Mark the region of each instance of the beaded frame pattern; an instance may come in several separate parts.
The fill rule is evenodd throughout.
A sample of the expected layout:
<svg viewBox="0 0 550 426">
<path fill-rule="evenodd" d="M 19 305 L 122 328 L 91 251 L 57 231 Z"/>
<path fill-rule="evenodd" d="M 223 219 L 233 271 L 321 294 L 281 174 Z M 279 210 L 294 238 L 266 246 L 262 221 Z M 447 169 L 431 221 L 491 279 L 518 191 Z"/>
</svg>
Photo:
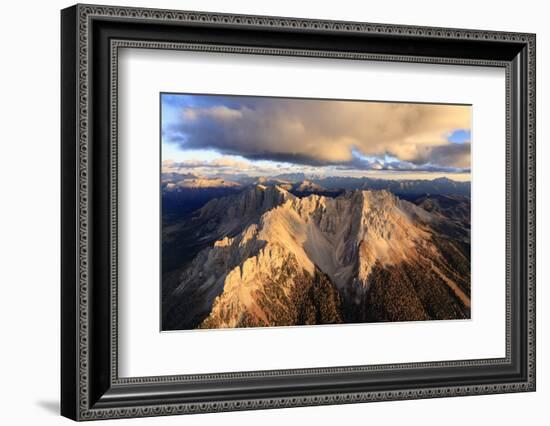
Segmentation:
<svg viewBox="0 0 550 426">
<path fill-rule="evenodd" d="M 77 78 L 78 102 L 78 158 L 77 163 L 78 191 L 78 369 L 78 406 L 77 415 L 80 420 L 150 416 L 319 405 L 456 396 L 535 390 L 535 36 L 531 34 L 379 24 L 271 17 L 86 5 L 78 5 L 78 74 Z M 528 211 L 527 282 L 528 301 L 528 378 L 526 382 L 473 386 L 457 386 L 373 392 L 342 393 L 296 397 L 284 397 L 199 403 L 180 403 L 128 408 L 90 409 L 88 382 L 89 367 L 88 304 L 88 234 L 89 230 L 88 155 L 89 70 L 88 65 L 90 20 L 95 17 L 113 17 L 153 21 L 167 21 L 248 26 L 259 28 L 299 28 L 308 30 L 407 35 L 418 37 L 517 42 L 526 44 L 528 52 L 527 95 L 528 117 L 528 172 L 527 193 Z M 510 271 L 510 211 L 511 195 L 510 168 L 511 161 L 510 96 L 510 66 L 505 62 L 449 58 L 423 57 L 285 49 L 262 48 L 121 40 L 111 40 L 111 156 L 113 166 L 111 170 L 111 342 L 112 348 L 111 381 L 118 384 L 131 383 L 161 383 L 235 378 L 373 371 L 388 369 L 485 365 L 510 363 L 511 320 L 510 303 L 511 292 Z M 358 59 L 380 61 L 415 62 L 506 67 L 506 168 L 507 228 L 506 265 L 506 357 L 501 359 L 488 359 L 425 363 L 340 367 L 199 375 L 119 378 L 117 364 L 118 329 L 117 324 L 117 143 L 117 77 L 119 48 L 137 48 L 183 50 L 248 54 L 320 57 L 339 59 Z"/>
</svg>

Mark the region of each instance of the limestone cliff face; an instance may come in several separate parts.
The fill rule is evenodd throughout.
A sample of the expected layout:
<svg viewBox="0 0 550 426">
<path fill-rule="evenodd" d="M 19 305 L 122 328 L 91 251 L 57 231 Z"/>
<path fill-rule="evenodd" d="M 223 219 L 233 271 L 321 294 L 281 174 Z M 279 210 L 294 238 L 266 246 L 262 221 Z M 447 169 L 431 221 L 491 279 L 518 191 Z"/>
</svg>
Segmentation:
<svg viewBox="0 0 550 426">
<path fill-rule="evenodd" d="M 214 301 L 212 312 L 201 324 L 200 328 L 222 328 L 272 326 L 284 326 L 314 324 L 329 324 L 342 322 L 340 301 L 338 291 L 326 276 L 316 269 L 313 275 L 301 268 L 295 256 L 277 244 L 267 244 L 255 257 L 249 258 L 239 267 L 232 270 L 225 279 L 223 292 Z"/>
<path fill-rule="evenodd" d="M 252 188 L 241 193 L 236 196 L 232 196 L 214 199 L 209 202 L 200 209 L 195 220 L 199 223 L 203 221 L 207 221 L 207 229 L 217 235 L 230 235 L 235 232 L 243 229 L 243 227 L 251 223 L 256 223 L 264 213 L 278 206 L 294 196 L 278 186 L 271 186 L 257 185 Z"/>
<path fill-rule="evenodd" d="M 468 252 L 438 231 L 446 219 L 384 191 L 348 191 L 335 198 L 314 195 L 298 198 L 281 188 L 258 186 L 240 196 L 211 201 L 200 210 L 198 217 L 208 221 L 210 232 L 222 236 L 198 254 L 182 274 L 171 298 L 171 326 L 175 328 L 215 328 L 336 323 L 343 322 L 420 320 L 433 318 L 446 319 L 469 317 L 469 283 Z"/>
</svg>

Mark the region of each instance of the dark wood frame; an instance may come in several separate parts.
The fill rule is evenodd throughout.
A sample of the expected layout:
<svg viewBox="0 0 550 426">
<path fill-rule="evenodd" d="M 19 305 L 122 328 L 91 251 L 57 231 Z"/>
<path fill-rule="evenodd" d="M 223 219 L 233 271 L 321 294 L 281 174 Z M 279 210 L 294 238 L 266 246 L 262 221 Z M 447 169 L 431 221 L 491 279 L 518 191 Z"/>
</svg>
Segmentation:
<svg viewBox="0 0 550 426">
<path fill-rule="evenodd" d="M 71 419 L 80 420 L 283 407 L 525 391 L 535 391 L 535 35 L 527 34 L 251 16 L 81 5 L 63 9 L 61 16 L 62 40 L 62 118 L 62 181 L 61 390 L 61 413 Z M 117 51 L 123 47 L 227 51 L 245 54 L 316 56 L 358 60 L 378 60 L 492 66 L 506 68 L 507 146 L 507 230 L 507 336 L 506 358 L 372 366 L 354 366 L 183 376 L 119 378 L 117 363 L 117 174 L 116 129 Z"/>
</svg>

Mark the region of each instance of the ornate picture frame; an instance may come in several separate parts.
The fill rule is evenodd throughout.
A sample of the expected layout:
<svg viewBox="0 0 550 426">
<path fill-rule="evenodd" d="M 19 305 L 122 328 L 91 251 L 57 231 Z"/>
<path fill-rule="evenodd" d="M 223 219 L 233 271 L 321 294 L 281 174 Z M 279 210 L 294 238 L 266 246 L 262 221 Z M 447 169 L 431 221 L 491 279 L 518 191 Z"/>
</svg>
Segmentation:
<svg viewBox="0 0 550 426">
<path fill-rule="evenodd" d="M 86 5 L 76 5 L 61 12 L 62 86 L 61 156 L 62 162 L 62 267 L 61 300 L 62 339 L 61 414 L 74 420 L 86 420 L 334 404 L 531 391 L 535 389 L 535 34 L 347 22 Z M 142 49 L 183 50 L 285 56 L 498 67 L 506 72 L 506 199 L 506 348 L 504 358 L 351 366 L 328 366 L 321 368 L 142 377 L 118 377 L 118 239 L 117 128 L 118 50 L 127 47 Z"/>
</svg>

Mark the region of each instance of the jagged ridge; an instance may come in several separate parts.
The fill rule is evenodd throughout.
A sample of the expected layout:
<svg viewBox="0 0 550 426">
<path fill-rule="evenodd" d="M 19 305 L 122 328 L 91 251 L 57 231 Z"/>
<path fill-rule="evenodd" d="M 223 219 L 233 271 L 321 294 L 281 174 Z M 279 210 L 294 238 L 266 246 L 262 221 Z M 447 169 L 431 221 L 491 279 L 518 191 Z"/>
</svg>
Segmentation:
<svg viewBox="0 0 550 426">
<path fill-rule="evenodd" d="M 278 186 L 269 187 L 259 186 L 237 198 L 231 197 L 212 201 L 202 208 L 197 217 L 214 219 L 224 212 L 223 219 L 211 226 L 223 238 L 201 252 L 182 275 L 180 284 L 174 292 L 170 317 L 176 320 L 166 322 L 167 327 L 188 328 L 199 326 L 208 328 L 303 324 L 305 311 L 319 312 L 323 307 L 304 295 L 321 287 L 330 315 L 313 315 L 319 323 L 463 318 L 469 316 L 469 275 L 448 265 L 449 253 L 441 253 L 444 243 L 450 244 L 449 252 L 460 261 L 466 262 L 463 253 L 434 230 L 443 219 L 386 191 L 349 191 L 335 198 L 313 195 L 299 199 Z M 230 238 L 226 237 L 240 227 L 243 231 Z"/>
</svg>

